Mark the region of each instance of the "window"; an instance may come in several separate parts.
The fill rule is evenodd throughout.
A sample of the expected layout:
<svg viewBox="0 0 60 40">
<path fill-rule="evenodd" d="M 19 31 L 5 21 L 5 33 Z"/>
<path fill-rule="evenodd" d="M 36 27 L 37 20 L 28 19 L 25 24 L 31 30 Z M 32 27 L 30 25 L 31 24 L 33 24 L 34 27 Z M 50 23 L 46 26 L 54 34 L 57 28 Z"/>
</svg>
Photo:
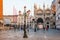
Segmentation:
<svg viewBox="0 0 60 40">
<path fill-rule="evenodd" d="M 46 23 L 49 24 L 49 22 Z"/>
<path fill-rule="evenodd" d="M 60 19 L 60 13 L 58 16 L 58 19 Z"/>
<path fill-rule="evenodd" d="M 55 25 L 55 22 L 53 22 L 53 25 Z"/>
<path fill-rule="evenodd" d="M 53 16 L 57 15 L 55 14 L 54 12 Z"/>
<path fill-rule="evenodd" d="M 35 21 L 35 19 L 31 19 L 34 21 Z"/>
<path fill-rule="evenodd" d="M 60 19 L 60 17 L 57 18 Z"/>
</svg>

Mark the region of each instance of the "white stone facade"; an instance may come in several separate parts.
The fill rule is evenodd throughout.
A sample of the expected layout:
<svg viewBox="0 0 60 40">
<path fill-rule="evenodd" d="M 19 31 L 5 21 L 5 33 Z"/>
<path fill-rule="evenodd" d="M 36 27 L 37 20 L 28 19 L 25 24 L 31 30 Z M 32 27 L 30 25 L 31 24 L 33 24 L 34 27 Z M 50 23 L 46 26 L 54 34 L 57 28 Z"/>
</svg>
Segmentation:
<svg viewBox="0 0 60 40">
<path fill-rule="evenodd" d="M 34 13 L 35 21 L 37 21 L 39 17 L 40 18 L 43 20 L 42 26 L 43 25 L 45 27 L 47 27 L 48 24 L 49 28 L 52 28 L 56 26 L 54 25 L 53 24 L 55 21 L 55 16 L 53 16 L 53 14 L 51 10 L 51 8 L 50 10 L 47 6 L 46 10 L 44 5 L 43 4 L 43 9 L 39 8 L 37 10 L 37 5 L 34 5 Z"/>
<path fill-rule="evenodd" d="M 56 28 L 59 28 L 60 30 L 60 0 L 55 0 L 56 10 Z"/>
</svg>

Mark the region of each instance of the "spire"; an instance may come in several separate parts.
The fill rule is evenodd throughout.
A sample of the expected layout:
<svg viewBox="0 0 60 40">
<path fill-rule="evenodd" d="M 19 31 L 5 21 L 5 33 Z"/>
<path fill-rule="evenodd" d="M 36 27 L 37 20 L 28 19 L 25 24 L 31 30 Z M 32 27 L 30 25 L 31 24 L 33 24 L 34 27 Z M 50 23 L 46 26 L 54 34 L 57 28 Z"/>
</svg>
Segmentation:
<svg viewBox="0 0 60 40">
<path fill-rule="evenodd" d="M 47 4 L 47 9 L 45 10 L 50 10 Z"/>
<path fill-rule="evenodd" d="M 43 9 L 45 9 L 45 2 L 43 5 Z"/>
<path fill-rule="evenodd" d="M 24 6 L 24 13 L 26 13 L 26 6 Z"/>
<path fill-rule="evenodd" d="M 17 11 L 14 5 L 13 7 L 13 15 L 17 15 Z"/>
<path fill-rule="evenodd" d="M 37 5 L 38 4 L 34 3 L 34 8 L 37 9 Z"/>
<path fill-rule="evenodd" d="M 45 7 L 45 3 L 44 2 L 43 7 Z"/>
<path fill-rule="evenodd" d="M 43 5 L 43 13 L 45 13 L 45 2 Z"/>
</svg>

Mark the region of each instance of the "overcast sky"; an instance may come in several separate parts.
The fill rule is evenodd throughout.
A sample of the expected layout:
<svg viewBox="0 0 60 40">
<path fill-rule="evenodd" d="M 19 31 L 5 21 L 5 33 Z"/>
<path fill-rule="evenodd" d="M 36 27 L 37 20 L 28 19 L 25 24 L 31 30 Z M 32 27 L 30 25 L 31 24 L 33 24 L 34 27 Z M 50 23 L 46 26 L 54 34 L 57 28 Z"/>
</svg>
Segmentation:
<svg viewBox="0 0 60 40">
<path fill-rule="evenodd" d="M 26 6 L 28 11 L 30 8 L 31 12 L 31 15 L 33 15 L 33 10 L 34 12 L 33 8 L 34 10 L 33 6 L 34 8 L 34 3 L 35 3 L 42 8 L 43 8 L 43 6 L 44 2 L 47 9 L 47 4 L 50 9 L 51 5 L 51 4 L 53 0 L 3 0 L 3 14 L 6 15 L 12 15 L 13 13 L 13 7 L 14 5 L 17 11 L 17 15 L 19 10 L 22 11 L 23 14 L 24 8 L 23 10 L 24 6 Z"/>
</svg>

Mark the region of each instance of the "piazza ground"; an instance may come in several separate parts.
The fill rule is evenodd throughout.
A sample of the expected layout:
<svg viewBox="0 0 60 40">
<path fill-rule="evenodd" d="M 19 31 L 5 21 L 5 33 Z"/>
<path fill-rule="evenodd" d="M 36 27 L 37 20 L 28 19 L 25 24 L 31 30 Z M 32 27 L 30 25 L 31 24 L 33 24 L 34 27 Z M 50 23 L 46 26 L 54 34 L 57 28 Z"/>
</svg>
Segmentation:
<svg viewBox="0 0 60 40">
<path fill-rule="evenodd" d="M 60 30 L 52 29 L 47 30 L 49 31 L 44 30 L 46 31 L 42 30 L 37 30 L 35 33 L 33 29 L 30 29 L 29 32 L 27 31 L 28 38 L 23 38 L 23 30 L 10 30 L 4 31 L 0 31 L 0 40 L 60 40 Z"/>
</svg>

